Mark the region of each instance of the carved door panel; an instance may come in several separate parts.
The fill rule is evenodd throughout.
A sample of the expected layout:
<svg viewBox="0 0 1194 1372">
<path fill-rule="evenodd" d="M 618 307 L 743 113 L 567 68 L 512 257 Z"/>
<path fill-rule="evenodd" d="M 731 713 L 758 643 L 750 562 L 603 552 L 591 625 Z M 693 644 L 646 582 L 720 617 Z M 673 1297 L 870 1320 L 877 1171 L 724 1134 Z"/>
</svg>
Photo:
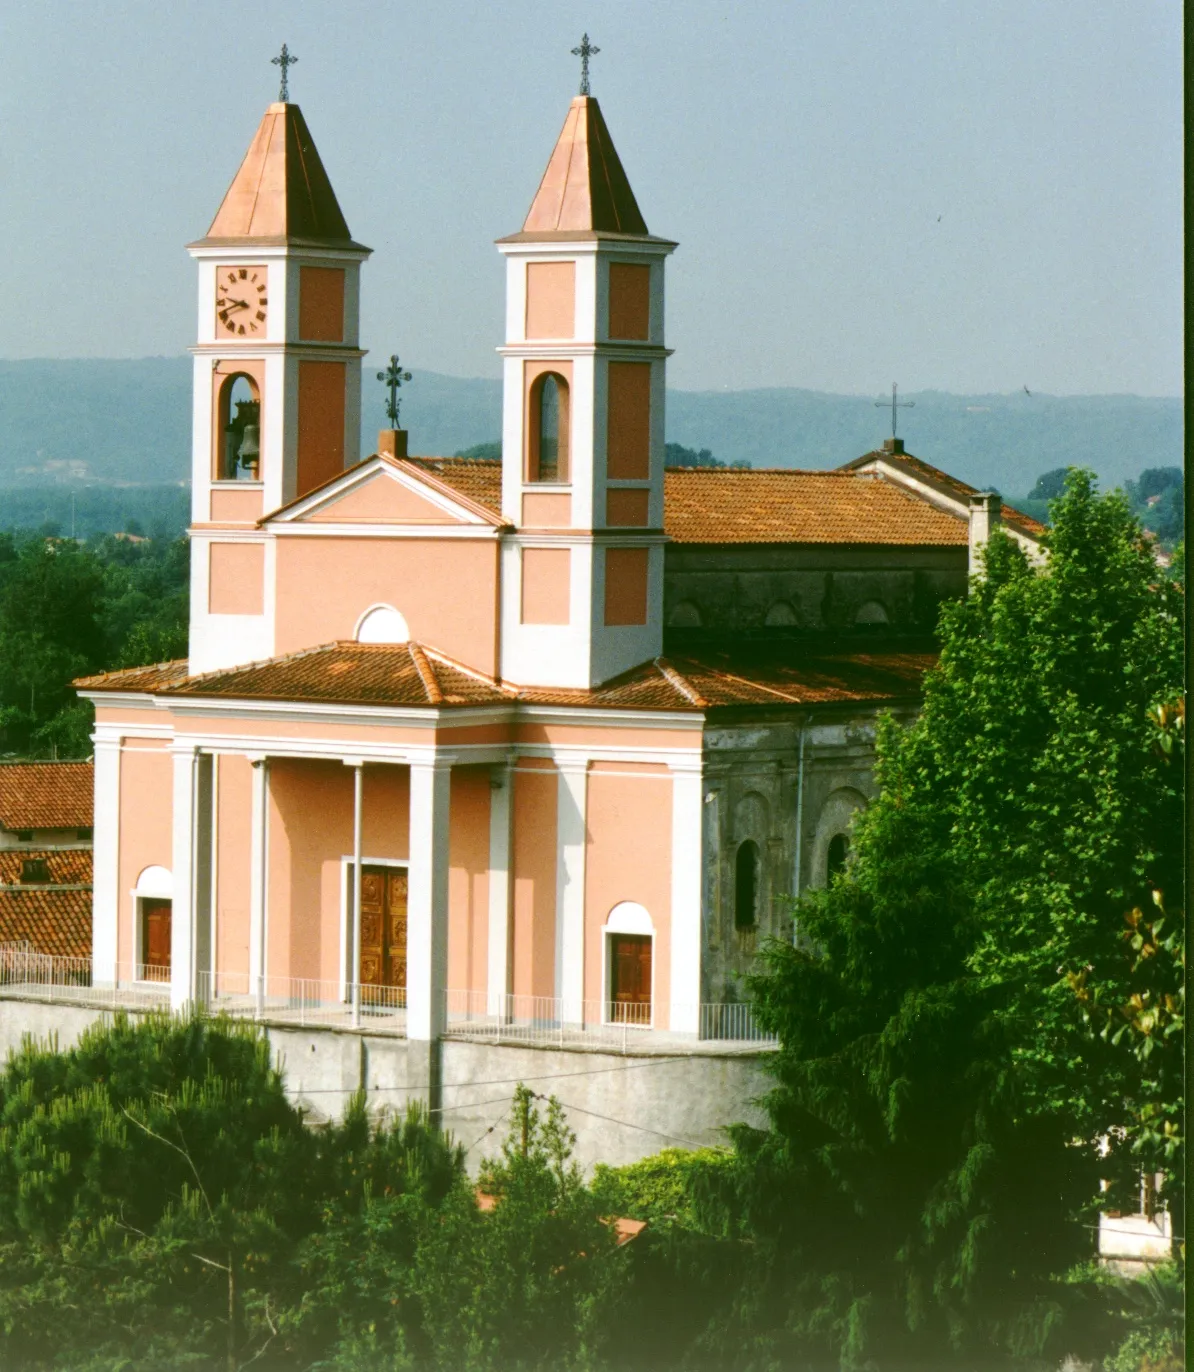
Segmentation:
<svg viewBox="0 0 1194 1372">
<path fill-rule="evenodd" d="M 361 875 L 360 964 L 360 980 L 363 985 L 386 985 L 385 972 L 386 933 L 385 926 L 386 868 L 363 867 Z"/>
<path fill-rule="evenodd" d="M 388 950 L 388 985 L 400 988 L 406 988 L 407 958 L 407 926 L 408 874 L 406 869 L 391 869 L 389 873 L 387 900 Z"/>
<path fill-rule="evenodd" d="M 151 980 L 168 980 L 171 966 L 171 938 L 172 904 L 170 900 L 142 899 L 141 906 L 143 924 L 142 939 L 145 978 Z"/>
<path fill-rule="evenodd" d="M 650 1023 L 651 1011 L 652 938 L 645 935 L 613 935 L 610 939 L 610 967 L 612 1018 L 618 1022 L 646 1025 Z"/>
</svg>

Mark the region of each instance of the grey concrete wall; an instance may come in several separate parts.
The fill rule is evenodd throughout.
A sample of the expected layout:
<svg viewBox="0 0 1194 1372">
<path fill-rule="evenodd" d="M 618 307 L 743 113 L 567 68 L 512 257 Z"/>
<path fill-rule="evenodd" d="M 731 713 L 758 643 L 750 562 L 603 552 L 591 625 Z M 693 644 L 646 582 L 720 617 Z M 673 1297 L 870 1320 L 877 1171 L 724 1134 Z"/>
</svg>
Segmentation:
<svg viewBox="0 0 1194 1372">
<path fill-rule="evenodd" d="M 762 1126 L 765 1117 L 754 1102 L 770 1088 L 764 1054 L 711 1052 L 614 1054 L 449 1040 L 442 1043 L 437 1062 L 429 1061 L 428 1046 L 393 1037 L 340 1028 L 300 1028 L 266 1024 L 272 1051 L 291 1097 L 306 1108 L 313 1124 L 339 1117 L 352 1094 L 364 1088 L 373 1111 L 400 1115 L 411 1100 L 427 1101 L 431 1075 L 439 1075 L 439 1119 L 456 1140 L 467 1147 L 468 1167 L 475 1173 L 484 1157 L 496 1155 L 506 1134 L 513 1091 L 521 1081 L 539 1095 L 558 1097 L 577 1139 L 576 1158 L 587 1173 L 598 1161 L 622 1165 L 669 1147 L 725 1144 L 727 1126 L 740 1121 Z M 0 997 L 0 1054 L 5 1060 L 27 1034 L 42 1042 L 56 1036 L 59 1048 L 70 1048 L 86 1027 L 111 1015 L 100 1008 Z"/>
</svg>

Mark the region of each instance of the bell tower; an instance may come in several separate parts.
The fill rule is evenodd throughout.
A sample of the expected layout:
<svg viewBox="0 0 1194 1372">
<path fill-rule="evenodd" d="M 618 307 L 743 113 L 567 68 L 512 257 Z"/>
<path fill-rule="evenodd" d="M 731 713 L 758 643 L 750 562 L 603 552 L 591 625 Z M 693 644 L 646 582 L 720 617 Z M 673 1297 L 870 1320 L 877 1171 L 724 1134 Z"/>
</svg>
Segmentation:
<svg viewBox="0 0 1194 1372">
<path fill-rule="evenodd" d="M 600 110 L 585 82 L 568 115 L 522 230 L 497 242 L 507 264 L 506 342 L 504 347 L 503 512 L 516 531 L 504 544 L 501 674 L 521 684 L 589 688 L 658 655 L 662 649 L 664 416 L 665 395 L 664 266 L 676 243 L 649 234 Z"/>
<path fill-rule="evenodd" d="M 192 550 L 191 671 L 200 672 L 273 655 L 273 550 L 256 525 L 263 516 L 358 462 L 360 420 L 359 271 L 370 251 L 352 238 L 299 107 L 284 100 L 270 105 L 206 236 L 187 246 L 199 272 L 197 343 L 194 347 L 194 388 L 191 545 Z"/>
</svg>

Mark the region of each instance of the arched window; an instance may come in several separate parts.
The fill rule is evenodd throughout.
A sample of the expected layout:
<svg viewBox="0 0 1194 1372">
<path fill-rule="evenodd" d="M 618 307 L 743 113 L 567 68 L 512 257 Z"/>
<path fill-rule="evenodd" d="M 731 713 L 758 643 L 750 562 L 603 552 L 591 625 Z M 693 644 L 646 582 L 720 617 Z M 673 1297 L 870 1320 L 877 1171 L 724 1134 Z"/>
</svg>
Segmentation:
<svg viewBox="0 0 1194 1372">
<path fill-rule="evenodd" d="M 849 839 L 846 833 L 837 833 L 832 836 L 827 847 L 826 864 L 827 884 L 831 884 L 835 876 L 844 870 L 849 853 Z"/>
<path fill-rule="evenodd" d="M 260 397 L 256 383 L 246 374 L 237 374 L 224 381 L 220 397 L 221 436 L 218 480 L 257 480 L 260 468 Z"/>
<path fill-rule="evenodd" d="M 889 623 L 889 617 L 883 604 L 875 599 L 864 603 L 860 606 L 855 615 L 854 621 L 856 626 L 881 626 Z"/>
<path fill-rule="evenodd" d="M 683 601 L 674 606 L 668 618 L 668 627 L 681 628 L 700 628 L 702 623 L 701 614 L 698 606 L 690 601 Z"/>
<path fill-rule="evenodd" d="M 759 852 L 757 844 L 752 840 L 746 840 L 738 848 L 735 865 L 735 927 L 740 930 L 751 929 L 757 924 L 758 890 L 759 882 Z"/>
<path fill-rule="evenodd" d="M 409 642 L 410 637 L 409 628 L 403 615 L 392 606 L 381 604 L 370 607 L 362 616 L 357 625 L 355 636 L 357 642 L 372 644 L 397 644 Z"/>
<path fill-rule="evenodd" d="M 569 482 L 569 396 L 567 381 L 556 373 L 547 373 L 537 379 L 532 387 L 530 409 L 529 480 L 556 483 Z"/>
<path fill-rule="evenodd" d="M 791 603 L 781 599 L 770 606 L 765 617 L 765 626 L 770 627 L 794 627 L 797 623 L 797 616 Z"/>
</svg>

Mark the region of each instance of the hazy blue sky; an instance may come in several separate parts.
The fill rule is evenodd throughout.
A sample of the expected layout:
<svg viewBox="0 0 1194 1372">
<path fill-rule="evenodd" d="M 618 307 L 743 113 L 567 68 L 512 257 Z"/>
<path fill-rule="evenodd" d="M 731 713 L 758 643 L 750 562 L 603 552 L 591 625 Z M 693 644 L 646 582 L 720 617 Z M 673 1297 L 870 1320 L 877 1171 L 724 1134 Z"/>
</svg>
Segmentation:
<svg viewBox="0 0 1194 1372">
<path fill-rule="evenodd" d="M 1181 388 L 1181 6 L 1174 0 L 735 0 L 589 0 L 255 1 L 7 0 L 0 7 L 0 357 L 180 354 L 194 337 L 194 270 L 182 244 L 204 232 L 277 85 L 269 59 L 285 39 L 300 59 L 290 78 L 354 234 L 376 250 L 364 273 L 363 332 L 374 362 L 396 348 L 412 368 L 496 376 L 504 275 L 491 240 L 520 226 L 578 81 L 570 50 L 586 27 L 600 48 L 592 81 L 650 229 L 681 240 L 669 267 L 670 383 L 684 388 L 796 386 L 855 393 L 907 390 L 1179 393 Z"/>
</svg>

